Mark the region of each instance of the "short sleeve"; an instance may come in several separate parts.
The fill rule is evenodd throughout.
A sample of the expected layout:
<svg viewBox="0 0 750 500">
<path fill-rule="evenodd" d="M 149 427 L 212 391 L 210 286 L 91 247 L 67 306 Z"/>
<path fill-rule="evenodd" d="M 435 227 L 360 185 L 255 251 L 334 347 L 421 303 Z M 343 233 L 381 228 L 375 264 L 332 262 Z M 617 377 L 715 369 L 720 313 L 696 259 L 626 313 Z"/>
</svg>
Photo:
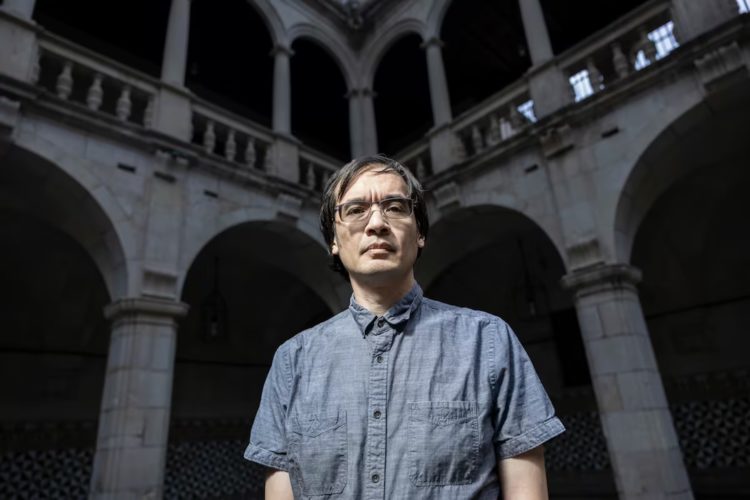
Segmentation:
<svg viewBox="0 0 750 500">
<path fill-rule="evenodd" d="M 490 381 L 496 395 L 493 415 L 494 421 L 494 443 L 497 460 L 513 457 L 536 447 L 565 431 L 559 419 L 555 416 L 554 409 L 542 385 L 526 352 L 509 326 L 498 318 L 493 325 L 492 362 Z"/>
<path fill-rule="evenodd" d="M 265 382 L 258 411 L 251 430 L 250 442 L 244 453 L 244 458 L 275 469 L 288 471 L 288 466 L 286 442 L 286 418 L 289 401 L 291 376 L 288 358 L 288 344 L 284 344 L 276 352 L 268 375 Z"/>
</svg>

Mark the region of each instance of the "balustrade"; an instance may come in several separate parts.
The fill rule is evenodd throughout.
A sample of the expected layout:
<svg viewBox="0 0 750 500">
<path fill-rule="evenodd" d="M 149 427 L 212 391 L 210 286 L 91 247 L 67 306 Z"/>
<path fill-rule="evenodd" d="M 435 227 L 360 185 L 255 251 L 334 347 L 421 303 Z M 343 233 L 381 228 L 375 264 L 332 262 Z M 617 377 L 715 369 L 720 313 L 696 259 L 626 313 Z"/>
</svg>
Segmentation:
<svg viewBox="0 0 750 500">
<path fill-rule="evenodd" d="M 576 101 L 582 100 L 606 88 L 666 56 L 673 50 L 677 48 L 678 44 L 673 34 L 673 24 L 670 18 L 670 2 L 662 0 L 649 2 L 568 50 L 558 58 L 559 65 L 567 75 Z"/>
<path fill-rule="evenodd" d="M 157 91 L 157 82 L 150 77 L 65 40 L 48 33 L 40 34 L 39 49 L 30 82 L 44 89 L 61 100 L 81 105 L 91 111 L 114 117 L 121 121 L 143 126 L 150 127 L 153 116 L 153 104 Z"/>
<path fill-rule="evenodd" d="M 395 157 L 400 163 L 408 168 L 417 178 L 421 182 L 433 174 L 431 158 L 430 157 L 429 144 L 425 139 L 397 153 Z"/>
<path fill-rule="evenodd" d="M 340 167 L 343 162 L 338 162 L 331 158 L 325 157 L 309 149 L 305 148 L 300 150 L 299 164 L 300 176 L 300 183 L 313 190 L 321 193 L 325 188 L 332 174 Z"/>
<path fill-rule="evenodd" d="M 193 106 L 193 143 L 200 146 L 209 155 L 222 158 L 240 168 L 248 170 L 266 170 L 266 154 L 272 141 L 270 133 L 252 124 L 246 120 L 214 107 L 204 102 L 196 102 Z"/>
</svg>

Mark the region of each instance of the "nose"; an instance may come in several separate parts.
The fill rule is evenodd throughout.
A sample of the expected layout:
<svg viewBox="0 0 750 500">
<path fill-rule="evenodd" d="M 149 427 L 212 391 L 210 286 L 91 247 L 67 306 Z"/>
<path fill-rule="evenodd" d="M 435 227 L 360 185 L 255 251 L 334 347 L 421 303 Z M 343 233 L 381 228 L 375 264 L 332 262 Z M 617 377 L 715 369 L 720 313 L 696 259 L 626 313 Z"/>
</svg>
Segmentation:
<svg viewBox="0 0 750 500">
<path fill-rule="evenodd" d="M 390 229 L 387 221 L 384 217 L 378 206 L 375 203 L 371 208 L 370 215 L 364 232 L 369 235 L 380 234 L 386 234 Z"/>
</svg>

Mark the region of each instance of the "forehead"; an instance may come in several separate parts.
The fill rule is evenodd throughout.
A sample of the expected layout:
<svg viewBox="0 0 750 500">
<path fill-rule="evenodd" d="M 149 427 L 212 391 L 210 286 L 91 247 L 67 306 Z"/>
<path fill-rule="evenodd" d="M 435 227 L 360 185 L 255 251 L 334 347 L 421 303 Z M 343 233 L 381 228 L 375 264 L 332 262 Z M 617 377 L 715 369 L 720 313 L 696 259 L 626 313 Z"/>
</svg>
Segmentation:
<svg viewBox="0 0 750 500">
<path fill-rule="evenodd" d="M 371 195 L 380 197 L 395 194 L 408 195 L 408 188 L 406 183 L 398 173 L 390 171 L 388 172 L 382 172 L 383 165 L 376 165 L 364 171 L 354 178 L 345 191 L 339 199 L 343 201 L 354 198 L 369 198 Z"/>
</svg>

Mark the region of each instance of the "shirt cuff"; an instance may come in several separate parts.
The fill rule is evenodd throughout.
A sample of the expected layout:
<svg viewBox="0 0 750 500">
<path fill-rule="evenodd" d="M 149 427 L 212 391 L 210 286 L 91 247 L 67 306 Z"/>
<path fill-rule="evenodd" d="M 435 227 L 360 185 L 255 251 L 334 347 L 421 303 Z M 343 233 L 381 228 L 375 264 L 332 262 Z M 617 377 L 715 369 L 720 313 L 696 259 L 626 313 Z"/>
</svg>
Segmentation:
<svg viewBox="0 0 750 500">
<path fill-rule="evenodd" d="M 504 441 L 495 443 L 495 448 L 496 456 L 498 461 L 506 458 L 510 458 L 521 454 L 533 449 L 565 431 L 565 428 L 559 419 L 554 416 L 520 435 Z"/>
<path fill-rule="evenodd" d="M 251 443 L 247 447 L 243 455 L 245 459 L 252 461 L 271 468 L 289 472 L 289 467 L 286 455 L 282 455 L 263 449 Z"/>
</svg>

